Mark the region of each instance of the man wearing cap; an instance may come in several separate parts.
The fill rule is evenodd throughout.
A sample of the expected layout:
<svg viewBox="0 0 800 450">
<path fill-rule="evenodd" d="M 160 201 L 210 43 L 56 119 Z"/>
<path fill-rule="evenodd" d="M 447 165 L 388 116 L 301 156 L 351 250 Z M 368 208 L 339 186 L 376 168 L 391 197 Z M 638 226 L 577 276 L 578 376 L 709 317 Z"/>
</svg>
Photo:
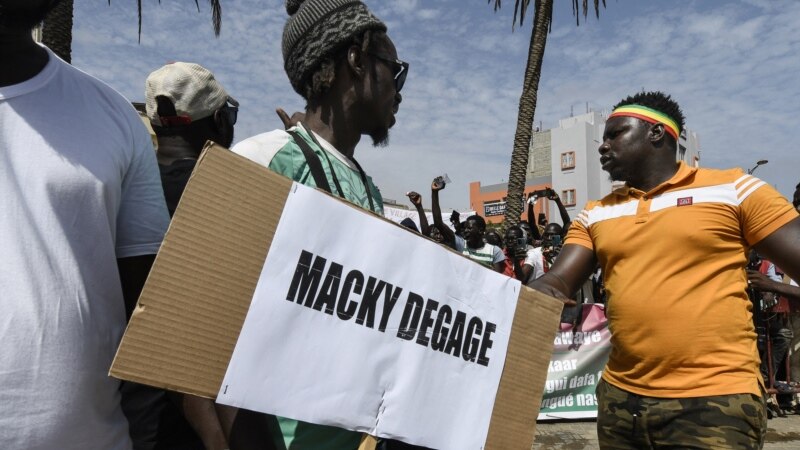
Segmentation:
<svg viewBox="0 0 800 450">
<path fill-rule="evenodd" d="M 307 104 L 302 122 L 286 130 L 278 130 L 251 137 L 234 146 L 233 151 L 303 184 L 320 188 L 378 214 L 384 213 L 381 193 L 353 156 L 362 135 L 371 136 L 374 145 L 385 145 L 401 100 L 400 92 L 408 71 L 408 64 L 399 60 L 393 43 L 386 33 L 386 27 L 362 2 L 355 0 L 286 0 L 286 10 L 290 16 L 284 29 L 282 47 L 285 70 L 294 90 L 304 98 Z M 278 448 L 353 449 L 358 447 L 361 434 L 334 428 L 319 426 L 277 417 L 272 427 Z"/>
<path fill-rule="evenodd" d="M 0 449 L 125 450 L 132 448 L 127 423 L 120 406 L 119 381 L 107 376 L 123 331 L 169 222 L 151 139 L 131 104 L 111 88 L 58 58 L 53 52 L 33 42 L 31 31 L 58 1 L 29 0 L 0 0 L 0 218 Z"/>
<path fill-rule="evenodd" d="M 532 284 L 534 288 L 566 300 L 593 271 L 597 262 L 603 270 L 608 297 L 607 310 L 613 348 L 598 388 L 598 437 L 601 448 L 628 449 L 655 448 L 761 448 L 766 431 L 766 411 L 752 316 L 752 304 L 747 295 L 747 250 L 752 247 L 784 269 L 795 280 L 800 274 L 800 219 L 794 208 L 773 187 L 739 170 L 700 169 L 676 161 L 676 145 L 685 121 L 679 107 L 669 96 L 659 92 L 643 92 L 620 101 L 608 119 L 599 151 L 602 168 L 625 185 L 599 201 L 590 201 L 571 225 L 564 247 L 550 271 Z"/>
<path fill-rule="evenodd" d="M 228 148 L 232 144 L 239 103 L 229 95 L 211 72 L 196 63 L 175 62 L 166 65 L 150 74 L 146 80 L 145 93 L 147 115 L 158 138 L 158 148 L 157 155 L 163 187 L 170 215 L 174 214 L 175 209 L 206 141 L 210 140 Z"/>
<path fill-rule="evenodd" d="M 290 17 L 284 29 L 282 46 L 285 70 L 293 87 L 307 102 L 303 122 L 287 130 L 277 130 L 252 137 L 237 144 L 233 151 L 304 184 L 321 188 L 373 212 L 383 214 L 383 204 L 380 192 L 353 156 L 362 135 L 369 135 L 376 146 L 385 145 L 401 100 L 400 92 L 408 72 L 408 64 L 399 60 L 393 43 L 386 33 L 386 26 L 368 10 L 362 2 L 354 0 L 287 0 L 286 7 Z"/>
<path fill-rule="evenodd" d="M 157 154 L 162 184 L 170 217 L 174 212 L 206 140 L 211 140 L 227 147 L 232 142 L 238 102 L 230 97 L 212 73 L 198 64 L 174 62 L 160 68 L 149 75 L 145 84 L 145 108 L 147 119 L 158 139 Z M 121 388 L 123 409 L 129 421 L 129 430 L 135 449 L 158 449 L 203 450 L 225 449 L 229 447 L 218 412 L 227 407 L 218 406 L 211 400 L 188 395 L 177 394 L 131 382 L 123 382 Z"/>
</svg>

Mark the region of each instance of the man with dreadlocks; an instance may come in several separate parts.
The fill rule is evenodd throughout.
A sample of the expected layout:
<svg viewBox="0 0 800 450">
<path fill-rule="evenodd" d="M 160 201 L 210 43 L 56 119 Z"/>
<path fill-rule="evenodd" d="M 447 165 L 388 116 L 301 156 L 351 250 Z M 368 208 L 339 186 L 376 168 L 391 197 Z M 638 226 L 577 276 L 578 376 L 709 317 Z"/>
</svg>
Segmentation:
<svg viewBox="0 0 800 450">
<path fill-rule="evenodd" d="M 293 88 L 307 103 L 305 112 L 295 126 L 258 135 L 240 142 L 233 151 L 304 184 L 322 189 L 378 214 L 384 213 L 381 193 L 354 158 L 354 151 L 362 135 L 369 135 L 376 146 L 385 145 L 401 100 L 400 92 L 408 72 L 408 64 L 398 59 L 394 44 L 386 33 L 387 27 L 359 0 L 286 0 L 286 9 L 290 17 L 284 29 L 282 45 L 284 67 Z M 335 428 L 309 424 L 284 418 L 271 418 L 277 448 L 355 449 L 359 446 L 361 434 Z"/>
<path fill-rule="evenodd" d="M 237 144 L 233 151 L 304 184 L 323 189 L 373 212 L 383 214 L 381 193 L 354 157 L 355 148 L 363 134 L 370 135 L 375 146 L 386 145 L 401 99 L 400 92 L 408 72 L 408 64 L 398 59 L 393 42 L 386 34 L 386 26 L 368 10 L 362 2 L 355 0 L 287 0 L 286 7 L 290 17 L 284 29 L 282 47 L 285 70 L 293 88 L 308 102 L 302 121 L 287 130 L 277 130 L 252 137 Z"/>
<path fill-rule="evenodd" d="M 657 92 L 643 92 L 621 101 L 608 118 L 599 150 L 602 167 L 616 181 L 625 181 L 625 185 L 599 201 L 590 201 L 571 226 L 562 252 L 550 271 L 531 286 L 566 300 L 593 271 L 598 261 L 603 270 L 608 294 L 608 316 L 612 337 L 612 353 L 597 389 L 598 405 L 598 435 L 601 448 L 628 449 L 653 448 L 761 448 L 766 430 L 766 413 L 750 301 L 747 295 L 747 250 L 752 246 L 795 278 L 800 274 L 800 219 L 793 207 L 769 185 L 739 170 L 700 169 L 676 161 L 676 143 L 685 123 L 682 112 L 670 96 Z"/>
</svg>

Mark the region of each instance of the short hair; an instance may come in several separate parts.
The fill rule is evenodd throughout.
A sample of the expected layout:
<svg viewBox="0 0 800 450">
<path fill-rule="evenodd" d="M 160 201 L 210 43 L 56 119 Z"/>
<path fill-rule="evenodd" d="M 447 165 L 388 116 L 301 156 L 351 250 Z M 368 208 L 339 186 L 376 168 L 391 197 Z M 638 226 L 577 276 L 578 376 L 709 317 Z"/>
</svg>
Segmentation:
<svg viewBox="0 0 800 450">
<path fill-rule="evenodd" d="M 420 232 L 419 231 L 413 219 L 407 217 L 403 219 L 399 224 L 413 231 L 418 232 Z"/>
<path fill-rule="evenodd" d="M 548 233 L 548 228 L 550 228 L 550 233 L 557 234 L 561 234 L 563 231 L 563 227 L 559 224 L 554 222 L 550 222 L 549 224 L 544 227 L 543 234 Z"/>
<path fill-rule="evenodd" d="M 506 230 L 506 234 L 507 236 L 508 232 L 514 230 L 519 231 L 520 235 L 520 237 L 527 241 L 527 233 L 523 227 L 522 228 L 522 223 L 526 223 L 521 221 L 518 225 L 514 225 L 507 228 Z"/>
<path fill-rule="evenodd" d="M 798 183 L 795 189 L 797 190 L 800 189 L 800 183 Z"/>
<path fill-rule="evenodd" d="M 678 125 L 680 129 L 679 132 L 683 131 L 685 127 L 685 118 L 678 104 L 669 95 L 659 91 L 655 91 L 647 92 L 643 91 L 632 96 L 629 96 L 615 105 L 613 109 L 616 109 L 620 107 L 635 104 L 647 107 L 658 111 L 672 118 Z"/>
<path fill-rule="evenodd" d="M 484 229 L 486 228 L 486 223 L 484 219 L 484 218 L 478 215 L 472 215 L 466 218 L 465 222 L 472 220 L 473 220 L 478 223 L 481 228 Z"/>
</svg>

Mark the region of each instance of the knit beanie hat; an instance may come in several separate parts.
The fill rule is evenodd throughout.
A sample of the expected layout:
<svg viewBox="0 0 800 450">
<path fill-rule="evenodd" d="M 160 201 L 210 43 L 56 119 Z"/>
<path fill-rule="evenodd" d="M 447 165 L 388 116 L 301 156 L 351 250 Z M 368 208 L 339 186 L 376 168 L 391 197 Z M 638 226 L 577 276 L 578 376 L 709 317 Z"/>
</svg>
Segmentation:
<svg viewBox="0 0 800 450">
<path fill-rule="evenodd" d="M 375 17 L 360 0 L 286 0 L 286 9 L 290 17 L 285 26 L 282 41 L 282 50 L 284 61 L 284 67 L 292 86 L 301 96 L 305 96 L 304 85 L 307 80 L 319 67 L 323 59 L 331 55 L 351 42 L 354 37 L 362 34 L 368 30 L 386 31 L 385 24 Z"/>
</svg>

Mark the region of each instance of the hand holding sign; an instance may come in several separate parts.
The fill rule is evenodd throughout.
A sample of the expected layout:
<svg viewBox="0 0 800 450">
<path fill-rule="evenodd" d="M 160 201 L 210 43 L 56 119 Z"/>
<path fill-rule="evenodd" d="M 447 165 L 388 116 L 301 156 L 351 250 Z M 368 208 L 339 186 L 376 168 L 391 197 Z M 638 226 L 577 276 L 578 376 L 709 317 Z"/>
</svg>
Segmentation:
<svg viewBox="0 0 800 450">
<path fill-rule="evenodd" d="M 434 179 L 431 187 L 432 191 L 439 191 L 444 189 L 447 183 L 450 183 L 450 178 L 445 174 L 434 178 Z"/>
</svg>

